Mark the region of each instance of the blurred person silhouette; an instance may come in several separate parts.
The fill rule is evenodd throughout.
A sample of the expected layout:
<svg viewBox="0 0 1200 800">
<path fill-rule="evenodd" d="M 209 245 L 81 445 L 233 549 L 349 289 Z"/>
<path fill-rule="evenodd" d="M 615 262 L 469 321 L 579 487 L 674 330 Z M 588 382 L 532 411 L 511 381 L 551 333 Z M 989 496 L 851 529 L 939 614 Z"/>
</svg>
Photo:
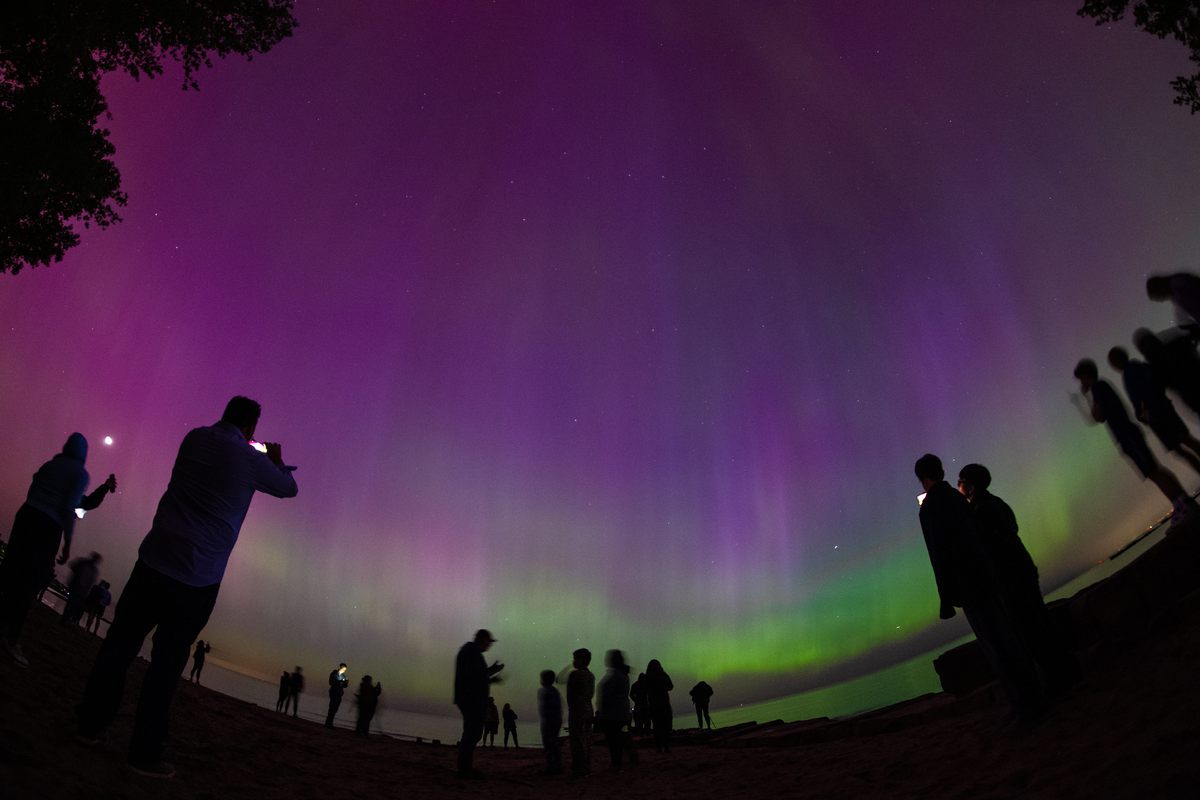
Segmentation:
<svg viewBox="0 0 1200 800">
<path fill-rule="evenodd" d="M 360 682 L 356 695 L 358 711 L 355 733 L 361 736 L 369 736 L 370 723 L 376 712 L 382 692 L 382 683 L 373 683 L 372 675 L 364 675 Z"/>
<path fill-rule="evenodd" d="M 199 639 L 196 643 L 192 656 L 193 664 L 188 680 L 200 684 L 200 676 L 204 666 L 207 653 L 211 651 L 211 643 Z"/>
<path fill-rule="evenodd" d="M 1085 411 L 1095 423 L 1104 423 L 1121 451 L 1126 455 L 1144 477 L 1150 479 L 1173 505 L 1173 524 L 1195 514 L 1196 503 L 1184 489 L 1173 472 L 1160 464 L 1148 446 L 1141 428 L 1131 420 L 1123 402 L 1109 383 L 1099 377 L 1095 362 L 1086 358 L 1079 361 L 1074 370 L 1074 375 L 1080 383 L 1083 395 L 1090 398 L 1090 406 Z"/>
<path fill-rule="evenodd" d="M 704 681 L 700 681 L 690 690 L 689 694 L 696 709 L 698 728 L 703 729 L 707 725 L 708 730 L 712 730 L 712 723 L 709 710 L 711 697 L 714 693 L 710 685 Z"/>
<path fill-rule="evenodd" d="M 485 725 L 484 734 L 482 738 L 482 744 L 490 747 L 494 746 L 494 740 L 499 731 L 500 717 L 494 698 L 489 696 L 488 698 L 485 716 Z"/>
<path fill-rule="evenodd" d="M 1146 362 L 1130 358 L 1125 348 L 1113 347 L 1108 354 L 1109 364 L 1121 375 L 1126 394 L 1133 408 L 1135 417 L 1148 426 L 1165 449 L 1185 460 L 1196 471 L 1200 474 L 1200 442 L 1193 437 L 1166 394 L 1165 387 L 1159 380 L 1153 368 Z"/>
<path fill-rule="evenodd" d="M 337 668 L 330 673 L 328 678 L 329 688 L 329 702 L 327 716 L 324 724 L 325 728 L 334 728 L 333 721 L 342 701 L 344 693 L 350 680 L 346 674 L 349 667 L 344 662 L 339 664 Z"/>
<path fill-rule="evenodd" d="M 656 658 L 648 663 L 643 680 L 645 687 L 647 703 L 656 751 L 670 753 L 670 741 L 673 725 L 673 714 L 669 694 L 674 687 L 669 675 Z"/>
<path fill-rule="evenodd" d="M 645 694 L 644 673 L 639 673 L 638 678 L 632 684 L 630 688 L 630 697 L 633 703 L 633 731 L 639 735 L 643 735 L 649 731 L 649 717 Z"/>
<path fill-rule="evenodd" d="M 284 670 L 281 676 L 278 687 L 278 694 L 276 708 L 276 712 L 283 712 L 289 696 L 290 690 L 291 675 L 288 671 Z"/>
<path fill-rule="evenodd" d="M 965 497 L 946 482 L 942 463 L 936 455 L 926 454 L 915 463 L 914 472 L 925 492 L 920 501 L 919 519 L 934 575 L 940 603 L 939 618 L 948 620 L 956 615 L 956 606 L 961 608 L 1003 688 L 1017 720 L 1028 724 L 1044 712 L 1045 703 L 1033 661 L 1004 606 L 980 539 L 973 512 Z"/>
<path fill-rule="evenodd" d="M 979 464 L 968 464 L 959 471 L 958 489 L 970 504 L 980 542 L 999 588 L 1001 598 L 1018 634 L 1023 637 L 1051 695 L 1059 696 L 1082 678 L 1078 661 L 1055 631 L 1040 589 L 1038 568 L 1019 537 L 1016 516 L 1007 502 L 990 492 L 992 477 L 987 467 Z"/>
<path fill-rule="evenodd" d="M 63 544 L 57 564 L 65 564 L 69 560 L 77 509 L 88 511 L 100 506 L 107 494 L 116 491 L 116 477 L 112 475 L 92 493 L 84 495 L 90 478 L 85 466 L 88 448 L 86 437 L 77 432 L 69 436 L 60 452 L 41 465 L 33 477 L 24 502 L 16 513 L 3 559 L 0 563 L 0 645 L 19 666 L 26 667 L 29 663 L 20 645 L 20 637 L 30 607 L 39 593 L 54 577 L 55 555 Z"/>
<path fill-rule="evenodd" d="M 556 676 L 554 670 L 544 670 L 539 674 L 540 686 L 537 695 L 541 739 L 545 757 L 545 768 L 543 774 L 549 776 L 560 775 L 562 771 L 561 763 L 560 732 L 563 726 L 563 713 L 561 696 L 554 684 Z"/>
<path fill-rule="evenodd" d="M 106 580 L 100 580 L 90 591 L 85 602 L 85 611 L 86 615 L 85 626 L 85 631 L 98 634 L 100 623 L 106 610 L 112 601 L 110 589 L 110 583 Z"/>
<path fill-rule="evenodd" d="M 79 724 L 78 741 L 94 745 L 118 714 L 128 670 L 150 631 L 155 629 L 150 663 L 142 682 L 128 754 L 130 769 L 143 776 L 168 778 L 174 775 L 174 766 L 162 758 L 168 731 L 171 703 L 192 644 L 206 625 L 215 604 L 227 564 L 255 492 L 286 498 L 298 494 L 291 468 L 284 465 L 279 444 L 267 443 L 265 454 L 250 444 L 262 410 L 257 402 L 240 396 L 230 399 L 218 423 L 189 431 L 181 442 L 167 487 L 114 612 L 114 617 L 92 669 L 77 714 Z"/>
<path fill-rule="evenodd" d="M 596 724 L 604 733 L 610 757 L 610 771 L 618 772 L 622 769 L 624 754 L 628 751 L 630 763 L 637 763 L 636 752 L 633 748 L 628 729 L 632 721 L 630 698 L 630 669 L 622 652 L 616 649 L 609 649 L 605 656 L 606 672 L 599 682 L 597 689 L 598 706 L 596 712 Z"/>
<path fill-rule="evenodd" d="M 305 681 L 302 667 L 297 665 L 291 675 L 289 686 L 289 693 L 288 700 L 284 703 L 283 713 L 286 714 L 290 702 L 293 717 L 298 717 L 298 702 L 305 689 Z"/>
<path fill-rule="evenodd" d="M 1149 363 L 1160 383 L 1176 393 L 1181 400 L 1195 413 L 1200 415 L 1200 361 L 1195 350 L 1195 340 L 1193 336 L 1178 336 L 1168 344 L 1158 335 L 1146 328 L 1138 328 L 1133 335 L 1133 343 L 1145 360 Z"/>
<path fill-rule="evenodd" d="M 518 716 L 509 703 L 505 703 L 501 713 L 503 724 L 503 746 L 507 749 L 510 732 L 513 739 L 514 747 L 519 747 L 517 728 L 516 723 Z"/>
<path fill-rule="evenodd" d="M 566 686 L 566 694 L 568 713 L 568 734 L 571 753 L 571 776 L 577 778 L 584 777 L 591 773 L 590 754 L 594 716 L 593 701 L 595 689 L 595 678 L 589 667 L 592 657 L 588 648 L 579 648 L 573 652 L 572 669 L 568 676 Z"/>
<path fill-rule="evenodd" d="M 84 613 L 87 599 L 98 578 L 99 566 L 103 559 L 99 553 L 93 551 L 88 556 L 74 559 L 68 565 L 72 572 L 72 576 L 68 585 L 67 601 L 62 616 L 62 621 L 66 624 L 78 625 Z"/>
<path fill-rule="evenodd" d="M 483 655 L 496 640 L 488 629 L 479 629 L 472 640 L 461 646 L 456 657 L 454 688 L 454 703 L 458 708 L 463 720 L 463 730 L 458 745 L 457 774 L 459 778 L 477 779 L 484 775 L 473 767 L 473 758 L 475 747 L 482 737 L 486 708 L 489 697 L 489 684 L 500 682 L 499 672 L 503 670 L 504 665 L 498 661 L 489 666 Z"/>
<path fill-rule="evenodd" d="M 1146 292 L 1150 300 L 1158 302 L 1171 301 L 1184 319 L 1178 321 L 1190 325 L 1200 324 L 1200 277 L 1189 273 L 1179 272 L 1180 273 L 1152 275 L 1146 280 Z"/>
</svg>

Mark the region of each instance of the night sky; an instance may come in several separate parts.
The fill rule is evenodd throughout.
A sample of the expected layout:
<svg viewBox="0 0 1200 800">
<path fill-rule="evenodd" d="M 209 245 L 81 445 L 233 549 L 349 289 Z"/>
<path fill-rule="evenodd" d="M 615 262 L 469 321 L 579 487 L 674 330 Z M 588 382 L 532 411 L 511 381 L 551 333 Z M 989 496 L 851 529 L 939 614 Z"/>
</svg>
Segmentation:
<svg viewBox="0 0 1200 800">
<path fill-rule="evenodd" d="M 683 691 L 699 676 L 718 687 L 714 705 L 766 699 L 871 667 L 965 628 L 937 622 L 937 596 L 919 529 L 913 461 L 927 450 L 942 455 L 950 472 L 973 460 L 989 465 L 1050 590 L 1119 547 L 1167 505 L 1069 401 L 1075 360 L 1127 342 L 1135 326 L 1167 327 L 1172 310 L 1144 299 L 1146 273 L 1196 267 L 1200 243 L 1200 122 L 1171 103 L 1170 79 L 1187 68 L 1186 50 L 1122 25 L 1102 29 L 1075 16 L 1077 2 L 947 3 L 299 3 L 297 35 L 252 62 L 231 59 L 200 75 L 201 92 L 181 91 L 178 67 L 152 82 L 109 76 L 110 128 L 129 201 L 121 225 L 93 232 L 60 264 L 0 279 L 0 386 L 5 402 L 0 521 L 6 530 L 35 470 L 76 429 L 90 437 L 93 485 L 115 471 L 122 489 L 77 526 L 75 553 L 103 552 L 103 576 L 123 586 L 186 430 L 216 421 L 229 395 L 247 393 L 265 406 L 257 438 L 280 441 L 301 487 L 296 500 L 255 499 L 207 630 L 214 656 L 270 676 L 299 662 L 317 681 L 340 660 L 384 680 L 391 706 L 449 711 L 454 650 L 480 626 L 494 630 L 511 692 L 533 694 L 539 669 L 564 667 L 574 647 L 623 648 L 638 667 L 658 657 Z M 1168 460 L 1189 486 L 1197 477 Z"/>
</svg>

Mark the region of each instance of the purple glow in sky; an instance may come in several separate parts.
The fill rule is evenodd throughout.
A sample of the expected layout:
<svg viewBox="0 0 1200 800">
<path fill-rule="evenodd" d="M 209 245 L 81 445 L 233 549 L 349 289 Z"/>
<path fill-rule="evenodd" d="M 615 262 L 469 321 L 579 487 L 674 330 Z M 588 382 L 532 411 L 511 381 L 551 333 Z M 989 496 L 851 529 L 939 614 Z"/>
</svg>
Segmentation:
<svg viewBox="0 0 1200 800">
<path fill-rule="evenodd" d="M 953 469 L 982 460 L 1017 513 L 1048 590 L 1115 549 L 1163 505 L 1067 401 L 1074 361 L 1125 343 L 1135 326 L 1166 327 L 1171 312 L 1143 298 L 1145 274 L 1194 266 L 1200 248 L 1197 122 L 1171 103 L 1170 79 L 1185 67 L 1185 51 L 1124 26 L 1094 28 L 1069 3 L 302 3 L 296 35 L 254 62 L 227 61 L 200 75 L 201 92 L 181 92 L 174 73 L 148 83 L 110 76 L 111 132 L 130 203 L 119 226 L 88 234 L 63 263 L 0 281 L 0 387 L 7 402 L 0 517 L 12 519 L 35 468 L 75 429 L 90 437 L 93 482 L 115 471 L 122 491 L 79 525 L 76 550 L 105 553 L 105 576 L 122 586 L 186 430 L 215 421 L 229 395 L 247 393 L 265 406 L 258 437 L 282 442 L 301 488 L 295 501 L 255 500 L 206 634 L 218 656 L 270 676 L 299 662 L 314 676 L 342 660 L 385 681 L 393 706 L 448 710 L 454 649 L 481 625 L 494 629 L 514 697 L 532 698 L 539 669 L 563 667 L 575 647 L 622 647 L 638 666 L 657 656 L 681 687 L 702 676 L 718 689 L 717 705 L 769 698 L 888 660 L 962 631 L 936 622 L 937 598 L 916 519 L 914 459 L 933 450 Z"/>
</svg>

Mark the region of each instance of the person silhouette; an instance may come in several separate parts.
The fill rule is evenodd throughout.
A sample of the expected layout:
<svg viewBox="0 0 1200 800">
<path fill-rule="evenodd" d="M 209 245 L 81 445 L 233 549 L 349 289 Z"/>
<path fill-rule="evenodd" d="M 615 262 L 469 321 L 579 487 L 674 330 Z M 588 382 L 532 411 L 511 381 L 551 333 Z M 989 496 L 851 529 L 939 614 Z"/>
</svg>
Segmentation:
<svg viewBox="0 0 1200 800">
<path fill-rule="evenodd" d="M 1200 323 L 1200 277 L 1189 273 L 1180 272 L 1172 274 L 1162 274 L 1150 276 L 1146 282 L 1146 291 L 1149 299 L 1158 302 L 1171 301 L 1179 312 L 1186 317 L 1186 322 L 1192 324 Z"/>
<path fill-rule="evenodd" d="M 305 687 L 305 681 L 302 666 L 296 666 L 291 675 L 289 686 L 289 691 L 288 702 L 284 703 L 283 714 L 287 713 L 289 701 L 291 705 L 293 718 L 298 716 L 298 704 L 300 696 L 302 695 Z"/>
<path fill-rule="evenodd" d="M 99 553 L 93 551 L 86 557 L 77 558 L 71 561 L 69 565 L 72 572 L 72 576 L 68 586 L 67 602 L 62 615 L 62 621 L 66 624 L 78 624 L 84 613 L 88 597 L 97 580 L 99 572 L 99 566 L 103 559 Z"/>
<path fill-rule="evenodd" d="M 489 666 L 483 655 L 496 640 L 488 629 L 479 629 L 473 639 L 461 646 L 456 657 L 453 702 L 459 709 L 463 722 L 463 730 L 458 744 L 457 765 L 457 774 L 459 778 L 478 779 L 483 777 L 483 773 L 473 767 L 474 751 L 483 734 L 486 709 L 489 698 L 489 685 L 501 681 L 499 674 L 505 666 L 498 661 Z"/>
<path fill-rule="evenodd" d="M 15 515 L 4 558 L 0 563 L 0 645 L 19 666 L 27 667 L 29 663 L 20 645 L 20 637 L 29 609 L 40 591 L 53 579 L 55 558 L 61 540 L 63 550 L 56 563 L 65 564 L 69 561 L 77 509 L 88 511 L 99 507 L 107 495 L 117 489 L 116 477 L 110 474 L 105 482 L 92 493 L 84 495 L 90 478 L 85 467 L 88 449 L 86 437 L 76 432 L 69 436 L 61 451 L 43 464 L 34 475 L 25 500 Z"/>
<path fill-rule="evenodd" d="M 630 697 L 633 703 L 633 709 L 634 731 L 640 736 L 649 731 L 649 716 L 645 693 L 645 673 L 639 673 L 638 678 L 632 684 L 630 688 Z"/>
<path fill-rule="evenodd" d="M 217 424 L 191 430 L 180 445 L 166 491 L 160 501 L 153 522 L 138 551 L 138 558 L 117 604 L 114 617 L 90 673 L 82 702 L 76 708 L 79 724 L 77 741 L 96 744 L 119 711 L 127 672 L 151 630 L 155 629 L 151 659 L 143 680 L 128 755 L 130 769 L 142 776 L 168 778 L 175 774 L 174 766 L 162 758 L 169 722 L 171 703 L 192 644 L 207 623 L 220 589 L 222 578 L 254 494 L 259 491 L 281 498 L 294 497 L 298 491 L 291 467 L 284 465 L 279 444 L 268 443 L 264 454 L 250 444 L 261 413 L 260 405 L 247 397 L 232 397 Z"/>
<path fill-rule="evenodd" d="M 919 520 L 933 571 L 940 604 L 939 617 L 948 620 L 956 615 L 956 607 L 961 608 L 1002 685 L 1017 718 L 1032 723 L 1044 710 L 1044 700 L 1033 662 L 1004 607 L 979 537 L 974 515 L 965 497 L 945 482 L 942 461 L 934 454 L 925 454 L 915 463 L 914 472 L 924 491 L 920 501 Z"/>
<path fill-rule="evenodd" d="M 1153 370 L 1160 383 L 1173 391 L 1195 414 L 1200 414 L 1200 361 L 1195 352 L 1195 334 L 1177 337 L 1168 344 L 1158 335 L 1146 328 L 1139 328 L 1133 334 L 1132 341 L 1139 352 Z"/>
<path fill-rule="evenodd" d="M 562 698 L 554 684 L 556 676 L 554 670 L 543 670 L 540 674 L 540 687 L 537 694 L 541 739 L 545 757 L 545 768 L 543 774 L 549 776 L 562 774 L 561 759 L 560 736 L 563 721 Z"/>
<path fill-rule="evenodd" d="M 507 749 L 510 733 L 512 737 L 514 746 L 519 748 L 518 736 L 516 723 L 518 716 L 509 703 L 505 703 L 501 714 L 503 725 L 503 746 Z"/>
<path fill-rule="evenodd" d="M 1019 537 L 1015 514 L 1006 502 L 990 492 L 992 477 L 986 466 L 972 463 L 962 467 L 958 477 L 958 489 L 970 505 L 980 542 L 997 583 L 1002 601 L 1018 633 L 1028 645 L 1030 654 L 1042 675 L 1047 691 L 1054 696 L 1060 695 L 1082 678 L 1078 662 L 1056 634 L 1040 590 L 1038 568 Z"/>
<path fill-rule="evenodd" d="M 1200 442 L 1192 436 L 1186 425 L 1175 409 L 1155 371 L 1148 363 L 1130 358 L 1125 348 L 1113 347 L 1108 354 L 1109 364 L 1121 375 L 1126 394 L 1132 406 L 1136 418 L 1150 428 L 1165 449 L 1186 461 L 1195 471 L 1200 472 Z"/>
<path fill-rule="evenodd" d="M 712 687 L 704 681 L 700 681 L 688 692 L 696 709 L 698 728 L 704 729 L 706 725 L 709 730 L 713 728 L 709 710 L 710 700 L 714 693 Z"/>
<path fill-rule="evenodd" d="M 276 712 L 283 712 L 289 696 L 290 690 L 291 675 L 288 671 L 284 670 L 281 676 L 278 687 L 278 694 L 276 708 Z"/>
<path fill-rule="evenodd" d="M 98 634 L 99 626 L 105 611 L 111 603 L 110 583 L 106 580 L 100 580 L 91 590 L 85 603 L 86 620 L 85 625 L 85 631 L 92 632 Z"/>
<path fill-rule="evenodd" d="M 595 678 L 589 667 L 591 660 L 591 652 L 585 648 L 579 648 L 573 652 L 573 668 L 567 679 L 566 692 L 568 711 L 568 731 L 571 754 L 571 777 L 579 778 L 591 774 L 590 755 L 594 716 L 593 699 L 595 688 Z"/>
<path fill-rule="evenodd" d="M 211 651 L 211 643 L 202 640 L 198 640 L 195 645 L 192 657 L 193 661 L 193 665 L 189 675 L 189 680 L 199 684 L 201 673 L 205 664 L 206 654 Z"/>
<path fill-rule="evenodd" d="M 490 747 L 494 746 L 494 741 L 499 729 L 500 720 L 499 711 L 496 705 L 493 697 L 489 697 L 486 709 L 485 720 L 485 727 L 482 741 L 483 745 Z"/>
<path fill-rule="evenodd" d="M 332 729 L 335 716 L 342 701 L 345 690 L 350 682 L 346 674 L 348 669 L 344 662 L 329 674 L 329 705 L 324 727 Z"/>
<path fill-rule="evenodd" d="M 656 658 L 649 662 L 644 675 L 644 682 L 648 708 L 656 751 L 662 753 L 670 753 L 670 740 L 673 724 L 673 714 L 669 694 L 674 687 L 669 675 Z"/>
<path fill-rule="evenodd" d="M 376 712 L 382 691 L 382 683 L 374 684 L 371 675 L 364 675 L 360 682 L 356 695 L 358 710 L 358 714 L 355 731 L 356 735 L 365 736 L 369 735 L 370 723 Z"/>
<path fill-rule="evenodd" d="M 1074 375 L 1079 382 L 1084 396 L 1091 396 L 1090 415 L 1093 422 L 1106 424 L 1119 449 L 1126 455 L 1144 477 L 1150 479 L 1173 505 L 1173 521 L 1178 522 L 1195 513 L 1196 503 L 1184 489 L 1173 472 L 1160 464 L 1146 443 L 1145 438 L 1139 426 L 1130 420 L 1126 407 L 1110 384 L 1099 377 L 1095 362 L 1090 359 L 1081 359 L 1075 367 Z"/>
<path fill-rule="evenodd" d="M 599 682 L 597 689 L 598 705 L 596 716 L 596 724 L 604 733 L 610 757 L 609 771 L 618 772 L 622 770 L 624 754 L 629 753 L 631 763 L 636 763 L 637 757 L 633 749 L 628 729 L 632 720 L 629 677 L 630 669 L 622 652 L 616 649 L 609 649 L 605 655 L 606 672 Z"/>
</svg>

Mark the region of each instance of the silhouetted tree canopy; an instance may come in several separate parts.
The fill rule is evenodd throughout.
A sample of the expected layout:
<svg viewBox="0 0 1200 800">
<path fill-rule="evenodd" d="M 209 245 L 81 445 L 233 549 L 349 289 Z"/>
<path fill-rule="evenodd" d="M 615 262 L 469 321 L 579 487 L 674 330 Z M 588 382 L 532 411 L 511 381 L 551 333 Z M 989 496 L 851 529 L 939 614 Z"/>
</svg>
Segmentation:
<svg viewBox="0 0 1200 800">
<path fill-rule="evenodd" d="M 1098 25 L 1121 20 L 1132 5 L 1135 26 L 1161 39 L 1172 37 L 1189 49 L 1191 61 L 1200 68 L 1200 0 L 1086 0 L 1078 12 L 1079 16 L 1093 18 Z M 1200 70 L 1190 76 L 1179 75 L 1170 83 L 1177 93 L 1173 102 L 1178 105 L 1187 106 L 1193 114 L 1200 112 Z"/>
<path fill-rule="evenodd" d="M 105 227 L 119 221 L 118 208 L 126 203 L 107 130 L 98 123 L 108 108 L 99 83 L 106 72 L 123 71 L 136 78 L 161 76 L 167 60 L 182 64 L 182 88 L 198 89 L 196 74 L 216 56 L 263 54 L 294 31 L 293 0 L 20 0 L 4 4 L 0 14 L 0 272 L 16 273 L 24 266 L 49 265 L 80 241 L 74 225 Z"/>
</svg>

